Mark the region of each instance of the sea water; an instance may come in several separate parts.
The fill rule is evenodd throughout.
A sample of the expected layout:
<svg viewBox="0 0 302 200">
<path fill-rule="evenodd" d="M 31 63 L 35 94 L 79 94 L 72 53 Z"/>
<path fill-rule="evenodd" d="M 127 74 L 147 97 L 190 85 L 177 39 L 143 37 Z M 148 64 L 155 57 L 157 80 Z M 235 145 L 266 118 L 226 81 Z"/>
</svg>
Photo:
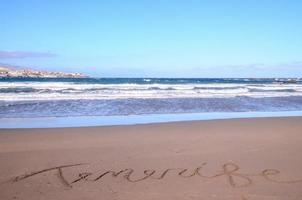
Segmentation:
<svg viewBox="0 0 302 200">
<path fill-rule="evenodd" d="M 117 117 L 129 121 L 134 115 L 138 119 L 150 119 L 155 115 L 164 115 L 177 116 L 177 120 L 188 114 L 192 113 L 191 116 L 198 114 L 204 116 L 214 113 L 223 116 L 233 113 L 238 117 L 246 115 L 246 113 L 265 113 L 270 116 L 269 113 L 294 112 L 302 111 L 302 79 L 291 80 L 283 79 L 230 79 L 210 79 L 154 78 L 53 78 L 0 78 L 0 127 L 5 127 L 9 118 L 11 122 L 16 120 L 16 127 L 20 119 L 39 118 L 82 117 L 86 118 L 91 116 L 103 118 L 102 122 L 106 119 L 113 119 Z M 173 117 L 163 117 L 165 121 Z"/>
</svg>

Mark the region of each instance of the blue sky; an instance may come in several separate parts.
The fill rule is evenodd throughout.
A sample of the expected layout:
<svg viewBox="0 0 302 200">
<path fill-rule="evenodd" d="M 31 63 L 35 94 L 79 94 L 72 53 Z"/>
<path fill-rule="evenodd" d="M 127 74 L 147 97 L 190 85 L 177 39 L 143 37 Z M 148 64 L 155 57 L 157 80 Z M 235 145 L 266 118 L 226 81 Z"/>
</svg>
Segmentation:
<svg viewBox="0 0 302 200">
<path fill-rule="evenodd" d="M 5 63 L 24 66 L 31 66 L 39 69 L 82 72 L 91 76 L 106 77 L 302 77 L 302 1 L 281 0 L 211 1 L 176 0 L 172 1 L 167 0 L 131 1 L 124 0 L 118 1 L 111 0 L 105 1 L 89 0 L 77 1 L 1 0 L 0 7 L 0 63 Z"/>
</svg>

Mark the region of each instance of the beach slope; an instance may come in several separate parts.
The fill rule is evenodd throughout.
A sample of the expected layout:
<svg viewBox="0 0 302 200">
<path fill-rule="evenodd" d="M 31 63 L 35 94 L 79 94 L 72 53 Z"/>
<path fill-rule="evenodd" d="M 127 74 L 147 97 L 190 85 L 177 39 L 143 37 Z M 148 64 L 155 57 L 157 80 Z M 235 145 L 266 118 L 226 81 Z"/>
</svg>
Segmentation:
<svg viewBox="0 0 302 200">
<path fill-rule="evenodd" d="M 172 200 L 202 199 L 225 200 L 302 200 L 302 117 L 242 119 L 184 122 L 140 125 L 101 127 L 69 128 L 37 129 L 0 129 L 0 199 L 47 200 L 53 199 L 76 200 L 84 199 L 129 200 L 149 200 L 153 199 Z"/>
</svg>

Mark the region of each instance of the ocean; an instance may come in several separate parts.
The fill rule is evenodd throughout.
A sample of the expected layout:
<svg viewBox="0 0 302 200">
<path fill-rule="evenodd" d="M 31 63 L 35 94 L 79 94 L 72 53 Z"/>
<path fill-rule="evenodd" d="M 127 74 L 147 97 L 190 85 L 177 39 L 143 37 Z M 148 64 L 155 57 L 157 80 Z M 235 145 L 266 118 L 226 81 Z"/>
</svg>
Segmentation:
<svg viewBox="0 0 302 200">
<path fill-rule="evenodd" d="M 67 78 L 0 78 L 0 118 L 26 118 L 49 117 L 97 116 L 117 116 L 161 114 L 205 113 L 254 112 L 302 111 L 302 79 L 297 79 L 293 80 L 277 79 L 207 79 L 203 78 L 199 79 L 165 78 L 83 78 L 79 79 Z"/>
</svg>

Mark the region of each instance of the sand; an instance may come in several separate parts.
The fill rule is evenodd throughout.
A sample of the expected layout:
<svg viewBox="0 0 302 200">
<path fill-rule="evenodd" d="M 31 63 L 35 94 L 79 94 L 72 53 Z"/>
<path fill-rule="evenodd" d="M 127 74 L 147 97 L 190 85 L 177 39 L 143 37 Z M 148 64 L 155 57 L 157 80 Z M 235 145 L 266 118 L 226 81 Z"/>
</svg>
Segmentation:
<svg viewBox="0 0 302 200">
<path fill-rule="evenodd" d="M 47 200 L 61 199 L 68 200 L 78 200 L 102 199 L 109 200 L 152 200 L 156 199 L 169 200 L 185 200 L 190 199 L 195 200 L 298 200 L 302 200 L 302 117 L 283 118 L 239 119 L 169 123 L 141 125 L 102 127 L 38 129 L 20 129 L 0 130 L 0 199 Z"/>
</svg>

